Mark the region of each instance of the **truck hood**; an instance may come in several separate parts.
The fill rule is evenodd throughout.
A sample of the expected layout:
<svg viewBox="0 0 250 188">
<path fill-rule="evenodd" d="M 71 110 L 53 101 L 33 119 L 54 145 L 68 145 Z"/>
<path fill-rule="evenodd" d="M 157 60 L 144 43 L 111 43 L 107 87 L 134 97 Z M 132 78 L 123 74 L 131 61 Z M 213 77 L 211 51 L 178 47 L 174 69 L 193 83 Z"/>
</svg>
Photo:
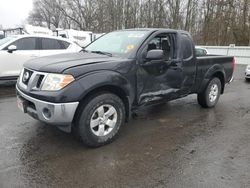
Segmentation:
<svg viewBox="0 0 250 188">
<path fill-rule="evenodd" d="M 114 57 L 110 57 L 105 55 L 101 55 L 92 53 L 78 52 L 80 53 L 72 53 L 56 55 L 43 57 L 34 59 L 29 61 L 24 64 L 24 67 L 30 69 L 42 72 L 61 73 L 65 70 L 71 68 L 80 66 L 84 65 L 95 64 L 100 63 L 117 61 L 118 58 Z"/>
</svg>

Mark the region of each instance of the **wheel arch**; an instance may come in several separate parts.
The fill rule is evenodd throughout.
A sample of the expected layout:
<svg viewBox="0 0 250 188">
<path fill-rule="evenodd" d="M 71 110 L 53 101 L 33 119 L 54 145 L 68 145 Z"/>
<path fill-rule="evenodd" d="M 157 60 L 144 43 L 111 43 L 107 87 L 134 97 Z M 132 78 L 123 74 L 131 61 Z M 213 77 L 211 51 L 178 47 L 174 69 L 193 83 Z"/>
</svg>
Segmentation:
<svg viewBox="0 0 250 188">
<path fill-rule="evenodd" d="M 223 66 L 217 64 L 213 66 L 209 69 L 208 70 L 205 75 L 200 87 L 198 91 L 198 93 L 200 93 L 206 88 L 209 83 L 210 80 L 216 77 L 221 81 L 221 94 L 225 93 L 224 92 L 226 76 Z"/>
<path fill-rule="evenodd" d="M 211 79 L 216 77 L 220 80 L 221 84 L 221 94 L 225 93 L 224 92 L 225 84 L 225 78 L 224 74 L 220 71 L 217 72 L 213 74 Z"/>
<path fill-rule="evenodd" d="M 105 84 L 91 89 L 83 95 L 79 102 L 79 104 L 77 108 L 75 113 L 73 122 L 75 122 L 79 116 L 81 111 L 82 111 L 87 102 L 96 96 L 101 94 L 102 93 L 111 93 L 119 97 L 122 101 L 124 105 L 125 109 L 125 120 L 127 123 L 131 116 L 131 104 L 130 99 L 125 90 L 117 85 Z"/>
<path fill-rule="evenodd" d="M 126 121 L 128 121 L 130 117 L 130 111 L 132 102 L 134 98 L 135 93 L 134 93 L 131 85 L 128 79 L 119 73 L 114 71 L 107 70 L 103 70 L 101 71 L 96 71 L 82 77 L 78 80 L 83 89 L 82 93 L 79 99 L 80 104 L 77 110 L 78 113 L 80 106 L 84 106 L 83 102 L 84 103 L 91 98 L 97 95 L 98 94 L 106 92 L 112 93 L 120 97 L 124 104 L 126 113 Z"/>
</svg>

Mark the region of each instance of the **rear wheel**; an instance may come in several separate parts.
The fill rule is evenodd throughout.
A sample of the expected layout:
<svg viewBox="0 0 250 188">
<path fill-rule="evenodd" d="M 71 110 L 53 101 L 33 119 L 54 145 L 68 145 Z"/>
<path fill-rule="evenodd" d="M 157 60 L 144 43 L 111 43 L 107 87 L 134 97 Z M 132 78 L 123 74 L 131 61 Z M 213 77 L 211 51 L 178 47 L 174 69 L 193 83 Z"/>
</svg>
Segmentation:
<svg viewBox="0 0 250 188">
<path fill-rule="evenodd" d="M 211 79 L 207 86 L 202 93 L 199 93 L 197 97 L 198 102 L 202 107 L 206 108 L 210 108 L 214 107 L 217 103 L 219 99 L 221 92 L 221 81 L 216 77 L 212 79 Z"/>
<path fill-rule="evenodd" d="M 83 104 L 82 110 L 80 110 L 79 115 L 76 121 L 76 130 L 79 137 L 82 142 L 86 145 L 90 147 L 98 147 L 106 144 L 111 142 L 115 139 L 119 132 L 120 128 L 124 123 L 125 119 L 125 108 L 122 100 L 117 96 L 113 94 L 109 93 L 104 93 L 96 96 L 91 99 L 87 103 Z"/>
</svg>

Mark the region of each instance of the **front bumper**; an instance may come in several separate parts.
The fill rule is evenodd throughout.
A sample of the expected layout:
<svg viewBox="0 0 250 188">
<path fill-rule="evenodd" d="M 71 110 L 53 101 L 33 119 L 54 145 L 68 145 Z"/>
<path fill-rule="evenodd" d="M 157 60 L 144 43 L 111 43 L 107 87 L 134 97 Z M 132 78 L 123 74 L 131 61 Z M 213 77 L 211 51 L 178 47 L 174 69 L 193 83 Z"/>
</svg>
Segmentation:
<svg viewBox="0 0 250 188">
<path fill-rule="evenodd" d="M 17 94 L 18 99 L 22 101 L 24 114 L 25 113 L 27 113 L 34 118 L 49 124 L 51 124 L 59 126 L 66 126 L 71 125 L 77 108 L 79 104 L 79 102 L 64 103 L 52 103 L 39 100 L 31 97 L 25 94 L 16 86 Z"/>
</svg>

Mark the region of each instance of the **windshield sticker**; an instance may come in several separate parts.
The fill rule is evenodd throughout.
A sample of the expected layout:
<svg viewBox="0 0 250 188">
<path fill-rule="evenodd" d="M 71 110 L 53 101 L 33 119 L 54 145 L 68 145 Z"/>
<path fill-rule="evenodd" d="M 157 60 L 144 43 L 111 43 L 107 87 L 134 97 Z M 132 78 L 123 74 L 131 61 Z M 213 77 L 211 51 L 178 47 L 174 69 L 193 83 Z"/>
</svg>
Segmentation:
<svg viewBox="0 0 250 188">
<path fill-rule="evenodd" d="M 128 45 L 126 50 L 125 53 L 127 53 L 133 50 L 135 46 L 131 44 L 129 45 Z"/>
</svg>

